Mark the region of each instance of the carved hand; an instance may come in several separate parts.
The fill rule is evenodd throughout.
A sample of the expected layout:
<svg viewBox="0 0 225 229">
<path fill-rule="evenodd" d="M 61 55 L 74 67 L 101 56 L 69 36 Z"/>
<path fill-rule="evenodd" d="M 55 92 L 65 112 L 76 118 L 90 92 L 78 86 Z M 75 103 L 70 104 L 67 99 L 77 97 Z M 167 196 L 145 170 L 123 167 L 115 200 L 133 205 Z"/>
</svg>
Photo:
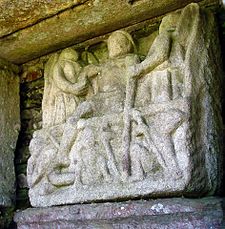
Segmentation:
<svg viewBox="0 0 225 229">
<path fill-rule="evenodd" d="M 138 64 L 130 66 L 127 68 L 127 75 L 129 79 L 133 78 L 135 79 L 141 77 L 142 71 L 141 64 Z"/>
<path fill-rule="evenodd" d="M 87 77 L 85 77 L 81 79 L 80 82 L 77 83 L 73 85 L 74 89 L 74 94 L 79 96 L 84 95 L 87 93 L 88 89 L 88 82 Z"/>
<path fill-rule="evenodd" d="M 85 67 L 83 72 L 87 75 L 89 79 L 96 77 L 100 72 L 101 70 L 101 68 L 95 65 L 89 65 Z"/>
<path fill-rule="evenodd" d="M 133 109 L 132 110 L 132 116 L 134 121 L 135 121 L 139 124 L 143 123 L 142 116 L 141 117 L 141 112 L 139 110 Z"/>
</svg>

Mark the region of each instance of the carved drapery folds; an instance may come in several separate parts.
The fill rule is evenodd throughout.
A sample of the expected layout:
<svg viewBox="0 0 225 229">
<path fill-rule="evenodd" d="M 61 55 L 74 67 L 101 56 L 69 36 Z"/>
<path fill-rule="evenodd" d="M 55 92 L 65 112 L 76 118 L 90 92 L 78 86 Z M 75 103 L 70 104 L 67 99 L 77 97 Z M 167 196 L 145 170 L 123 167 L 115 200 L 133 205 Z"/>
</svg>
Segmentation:
<svg viewBox="0 0 225 229">
<path fill-rule="evenodd" d="M 69 47 L 60 54 L 52 55 L 45 67 L 45 88 L 43 102 L 43 129 L 36 131 L 30 144 L 31 155 L 28 165 L 28 181 L 30 188 L 29 194 L 32 206 L 47 206 L 92 201 L 135 197 L 139 196 L 198 195 L 214 193 L 220 183 L 218 178 L 220 157 L 219 140 L 220 113 L 219 98 L 219 92 L 220 72 L 214 20 L 211 14 L 201 10 L 197 4 L 191 4 L 181 11 L 170 14 L 164 17 L 160 26 L 158 34 L 144 60 L 140 60 L 136 52 L 135 44 L 130 34 L 124 31 L 114 31 L 107 40 L 109 58 L 105 61 L 82 66 L 78 62 L 78 53 Z"/>
</svg>

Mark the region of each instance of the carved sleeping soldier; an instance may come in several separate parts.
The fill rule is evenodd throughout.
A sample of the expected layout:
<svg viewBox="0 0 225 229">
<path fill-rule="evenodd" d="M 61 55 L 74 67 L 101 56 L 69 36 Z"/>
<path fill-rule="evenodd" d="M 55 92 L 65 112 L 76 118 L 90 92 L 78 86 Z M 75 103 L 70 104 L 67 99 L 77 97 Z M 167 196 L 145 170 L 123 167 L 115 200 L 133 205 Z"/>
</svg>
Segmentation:
<svg viewBox="0 0 225 229">
<path fill-rule="evenodd" d="M 58 56 L 52 57 L 46 66 L 45 87 L 43 102 L 43 129 L 35 132 L 30 145 L 31 157 L 28 164 L 28 179 L 30 187 L 29 195 L 33 206 L 44 206 L 124 198 L 133 198 L 139 196 L 167 196 L 213 194 L 218 187 L 220 150 L 219 146 L 220 107 L 214 104 L 219 104 L 219 91 L 218 87 L 221 75 L 214 60 L 218 53 L 214 35 L 215 31 L 214 20 L 211 14 L 200 9 L 197 4 L 191 4 L 182 10 L 164 17 L 159 28 L 159 33 L 149 50 L 145 59 L 141 63 L 137 54 L 135 45 L 131 35 L 124 31 L 114 31 L 107 40 L 109 58 L 95 65 L 91 64 L 82 68 L 78 63 L 78 54 L 71 49 L 67 49 Z"/>
</svg>

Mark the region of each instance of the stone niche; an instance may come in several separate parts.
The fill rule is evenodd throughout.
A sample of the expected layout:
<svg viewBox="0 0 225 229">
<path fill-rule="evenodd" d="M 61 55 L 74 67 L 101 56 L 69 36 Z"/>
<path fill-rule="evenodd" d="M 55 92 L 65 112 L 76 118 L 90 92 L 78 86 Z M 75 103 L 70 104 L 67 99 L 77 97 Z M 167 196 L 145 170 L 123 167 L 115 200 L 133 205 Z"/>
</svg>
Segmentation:
<svg viewBox="0 0 225 229">
<path fill-rule="evenodd" d="M 221 148 L 221 127 L 222 127 L 220 102 L 221 68 L 218 39 L 214 17 L 208 10 L 200 9 L 199 4 L 190 4 L 183 9 L 167 15 L 163 18 L 158 30 L 139 40 L 134 39 L 135 32 L 130 34 L 124 30 L 118 30 L 112 33 L 104 43 L 93 52 L 75 50 L 71 48 L 64 49 L 61 53 L 55 53 L 51 55 L 45 66 L 44 73 L 45 80 L 43 102 L 42 100 L 43 128 L 34 132 L 30 145 L 30 155 L 27 171 L 30 201 L 32 206 L 39 207 L 87 202 L 152 197 L 181 196 L 193 196 L 214 195 L 220 185 L 222 153 Z"/>
<path fill-rule="evenodd" d="M 17 66 L 10 64 L 4 60 L 0 59 L 0 211 L 2 207 L 3 208 L 12 207 L 13 203 L 15 199 L 15 182 L 14 159 L 14 154 L 16 146 L 18 136 L 20 128 L 20 109 L 19 86 L 19 79 L 18 74 L 19 70 Z"/>
</svg>

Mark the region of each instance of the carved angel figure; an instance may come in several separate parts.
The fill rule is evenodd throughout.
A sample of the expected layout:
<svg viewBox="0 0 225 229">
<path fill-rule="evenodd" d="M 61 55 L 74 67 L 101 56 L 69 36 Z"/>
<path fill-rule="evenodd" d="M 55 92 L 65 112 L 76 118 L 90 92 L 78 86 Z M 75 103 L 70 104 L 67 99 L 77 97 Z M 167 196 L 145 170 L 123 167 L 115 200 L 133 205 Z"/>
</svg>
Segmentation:
<svg viewBox="0 0 225 229">
<path fill-rule="evenodd" d="M 79 96 L 84 94 L 86 87 L 87 83 L 85 77 L 78 82 L 79 73 L 81 72 L 81 65 L 77 62 L 78 58 L 78 54 L 74 49 L 68 48 L 63 50 L 60 55 L 54 54 L 49 60 L 46 65 L 44 74 L 45 80 L 44 95 L 42 103 L 43 119 L 43 127 L 45 128 L 64 123 L 72 114 L 75 110 L 79 102 Z"/>
</svg>

